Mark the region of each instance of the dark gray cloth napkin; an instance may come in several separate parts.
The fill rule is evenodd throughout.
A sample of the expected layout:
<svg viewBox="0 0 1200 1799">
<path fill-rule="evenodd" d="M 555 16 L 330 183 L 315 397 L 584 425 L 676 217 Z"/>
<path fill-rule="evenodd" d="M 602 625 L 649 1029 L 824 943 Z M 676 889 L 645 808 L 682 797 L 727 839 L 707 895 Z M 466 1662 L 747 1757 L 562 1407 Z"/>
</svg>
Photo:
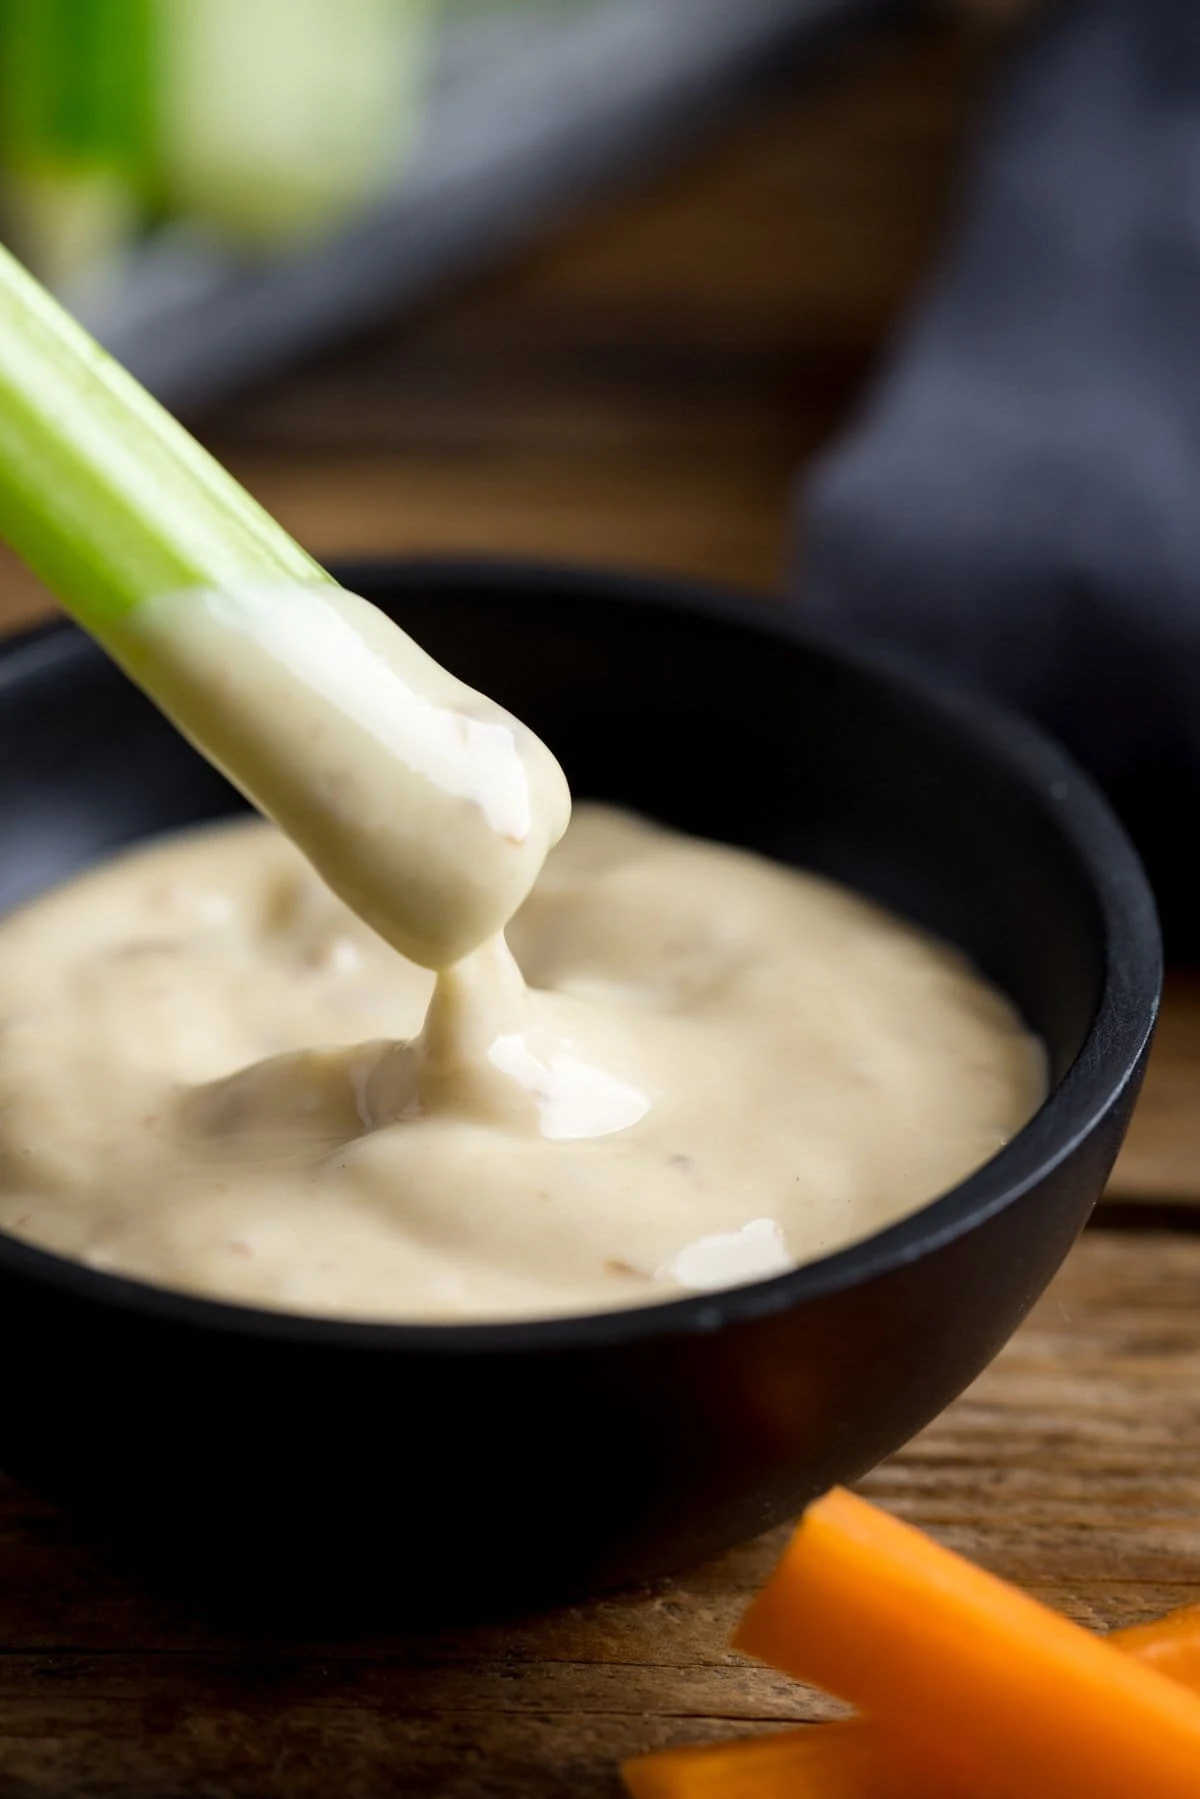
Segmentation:
<svg viewBox="0 0 1200 1799">
<path fill-rule="evenodd" d="M 1079 0 L 1053 12 L 1003 75 L 969 181 L 963 218 L 945 265 L 858 423 L 817 467 L 801 493 L 799 590 L 807 611 L 838 631 L 889 641 L 1035 715 L 1054 731 L 1109 789 L 1149 862 L 1174 946 L 1200 947 L 1200 859 L 1189 842 L 1200 821 L 1200 0 Z"/>
</svg>

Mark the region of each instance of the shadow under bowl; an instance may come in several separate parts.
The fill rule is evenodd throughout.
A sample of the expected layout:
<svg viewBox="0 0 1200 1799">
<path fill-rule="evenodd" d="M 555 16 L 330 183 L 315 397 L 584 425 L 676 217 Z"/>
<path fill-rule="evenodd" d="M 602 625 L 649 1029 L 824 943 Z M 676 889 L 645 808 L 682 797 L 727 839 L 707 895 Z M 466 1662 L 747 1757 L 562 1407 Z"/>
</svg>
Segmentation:
<svg viewBox="0 0 1200 1799">
<path fill-rule="evenodd" d="M 842 880 L 963 948 L 1014 1000 L 1048 1047 L 1053 1090 L 1037 1115 L 994 1160 L 944 1196 L 879 1235 L 782 1276 L 731 1291 L 596 1317 L 451 1327 L 342 1323 L 224 1305 L 103 1274 L 0 1235 L 0 1466 L 161 1563 L 235 1595 L 288 1592 L 294 1601 L 470 1612 L 573 1596 L 662 1573 L 787 1519 L 827 1486 L 861 1475 L 931 1420 L 994 1357 L 1056 1270 L 1101 1192 L 1135 1098 L 1157 1008 L 1161 960 L 1154 907 L 1137 860 L 1104 801 L 1066 757 L 1029 726 L 874 658 L 829 645 L 791 616 L 672 583 L 530 565 L 425 563 L 343 569 L 347 583 L 384 607 L 436 657 L 523 716 L 559 754 L 577 795 L 623 803 L 689 831 L 739 844 Z M 133 840 L 235 809 L 237 797 L 82 634 L 61 625 L 0 647 L 0 906 L 19 902 Z"/>
</svg>

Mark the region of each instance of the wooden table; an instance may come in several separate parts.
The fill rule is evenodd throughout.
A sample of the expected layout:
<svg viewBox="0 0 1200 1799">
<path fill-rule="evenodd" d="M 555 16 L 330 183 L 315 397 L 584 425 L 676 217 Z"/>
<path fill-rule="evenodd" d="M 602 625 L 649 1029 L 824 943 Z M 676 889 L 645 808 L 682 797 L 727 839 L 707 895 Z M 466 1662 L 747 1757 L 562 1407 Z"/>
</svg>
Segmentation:
<svg viewBox="0 0 1200 1799">
<path fill-rule="evenodd" d="M 878 33 L 838 52 L 819 74 L 794 78 L 704 152 L 419 321 L 394 324 L 199 423 L 216 449 L 319 555 L 445 549 L 518 552 L 636 563 L 777 589 L 787 556 L 787 502 L 795 471 L 845 415 L 930 253 L 990 40 L 988 27 L 940 24 Z M 739 1661 L 725 1648 L 732 1620 L 777 1553 L 780 1537 L 754 1543 L 677 1581 L 498 1629 L 345 1642 L 231 1631 L 179 1610 L 115 1567 L 65 1518 L 11 1488 L 0 1491 L 0 1799 L 88 1794 L 89 1799 L 370 1799 L 383 1794 L 439 1799 L 612 1799 L 616 1758 L 639 1748 L 822 1715 L 816 1697 Z M 1200 1595 L 1200 1239 L 1175 1228 L 1090 1231 L 1031 1320 L 991 1370 L 946 1415 L 866 1483 L 870 1493 L 1089 1625 L 1123 1624 Z M 1143 1201 L 1190 1202 L 1200 1188 L 1200 985 L 1177 975 L 1147 1100 L 1117 1182 L 1116 1223 L 1186 1222 L 1192 1213 L 1135 1210 Z M 45 604 L 33 584 L 7 565 L 1 572 L 5 623 L 35 615 Z"/>
</svg>

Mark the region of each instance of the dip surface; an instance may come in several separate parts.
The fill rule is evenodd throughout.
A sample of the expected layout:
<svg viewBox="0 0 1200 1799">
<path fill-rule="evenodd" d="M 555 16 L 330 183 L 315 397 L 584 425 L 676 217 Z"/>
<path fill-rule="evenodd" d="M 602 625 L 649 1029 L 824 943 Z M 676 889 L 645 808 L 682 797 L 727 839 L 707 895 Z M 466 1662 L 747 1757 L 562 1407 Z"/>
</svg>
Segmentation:
<svg viewBox="0 0 1200 1799">
<path fill-rule="evenodd" d="M 743 852 L 695 841 L 606 808 L 582 806 L 507 935 L 528 992 L 499 942 L 443 977 L 426 1021 L 435 978 L 388 946 L 333 896 L 284 836 L 256 819 L 208 827 L 124 855 L 0 923 L 0 1227 L 94 1266 L 217 1297 L 299 1312 L 433 1323 L 557 1315 L 632 1306 L 761 1277 L 867 1236 L 918 1208 L 990 1157 L 1033 1113 L 1046 1090 L 1042 1052 L 1012 1008 L 958 956 L 840 887 Z"/>
</svg>

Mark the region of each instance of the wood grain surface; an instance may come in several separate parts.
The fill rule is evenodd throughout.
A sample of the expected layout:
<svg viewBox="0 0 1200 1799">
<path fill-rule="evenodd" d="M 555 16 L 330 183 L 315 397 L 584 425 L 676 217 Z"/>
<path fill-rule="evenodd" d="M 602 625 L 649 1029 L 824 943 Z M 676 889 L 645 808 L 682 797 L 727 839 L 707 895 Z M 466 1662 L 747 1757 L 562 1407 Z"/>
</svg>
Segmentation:
<svg viewBox="0 0 1200 1799">
<path fill-rule="evenodd" d="M 501 1627 L 344 1641 L 234 1631 L 173 1609 L 114 1568 L 62 1518 L 11 1488 L 0 1506 L 0 1791 L 4 1799 L 66 1794 L 127 1799 L 260 1799 L 384 1799 L 616 1799 L 616 1760 L 646 1746 L 692 1741 L 832 1715 L 826 1700 L 729 1652 L 731 1626 L 779 1552 L 783 1532 L 752 1543 L 677 1580 Z M 866 1493 L 1088 1625 L 1107 1629 L 1200 1598 L 1200 1382 L 1200 1238 L 1089 1232 L 1025 1328 L 974 1388 L 923 1435 L 864 1484 Z"/>
<path fill-rule="evenodd" d="M 926 267 L 954 185 L 961 137 L 995 50 L 990 7 L 868 33 L 776 88 L 696 155 L 417 320 L 399 320 L 196 423 L 212 445 L 321 557 L 436 550 L 526 553 L 675 570 L 777 592 L 790 554 L 788 500 L 797 470 L 847 415 Z M 366 1799 L 399 1794 L 431 1799 L 613 1799 L 617 1758 L 640 1748 L 825 1715 L 824 1702 L 727 1651 L 729 1627 L 780 1546 L 767 1538 L 670 1583 L 498 1628 L 336 1642 L 237 1629 L 185 1611 L 113 1564 L 63 1516 L 9 1485 L 0 1489 L 0 1799 Z M 1089 1232 L 1030 1322 L 972 1391 L 865 1484 L 867 1492 L 1090 1625 L 1122 1625 L 1200 1595 L 1200 1236 L 1145 1230 Z M 1127 1202 L 1200 1200 L 1200 976 L 1173 974 L 1159 1055 L 1114 1191 Z M 0 564 L 0 625 L 37 617 L 47 604 L 32 580 Z"/>
</svg>

